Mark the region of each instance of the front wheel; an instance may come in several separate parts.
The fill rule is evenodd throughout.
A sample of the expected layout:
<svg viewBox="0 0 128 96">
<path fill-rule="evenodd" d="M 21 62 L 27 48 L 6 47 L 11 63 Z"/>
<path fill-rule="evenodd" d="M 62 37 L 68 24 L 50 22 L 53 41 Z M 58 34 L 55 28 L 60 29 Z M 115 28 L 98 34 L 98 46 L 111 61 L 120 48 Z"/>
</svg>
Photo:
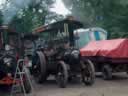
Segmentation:
<svg viewBox="0 0 128 96">
<path fill-rule="evenodd" d="M 94 64 L 89 60 L 87 60 L 85 64 L 85 62 L 82 62 L 85 67 L 83 68 L 82 69 L 82 80 L 84 84 L 88 85 L 92 85 L 94 83 L 95 79 L 95 71 Z"/>
<path fill-rule="evenodd" d="M 58 66 L 58 67 L 57 71 L 58 69 L 57 74 L 57 82 L 60 88 L 65 88 L 68 80 L 68 70 L 66 64 L 64 62 L 60 62 Z"/>
<path fill-rule="evenodd" d="M 23 81 L 24 87 L 25 91 L 24 89 L 25 93 L 30 93 L 31 91 L 31 86 L 29 81 L 27 77 L 28 76 L 25 76 L 25 80 Z"/>
</svg>

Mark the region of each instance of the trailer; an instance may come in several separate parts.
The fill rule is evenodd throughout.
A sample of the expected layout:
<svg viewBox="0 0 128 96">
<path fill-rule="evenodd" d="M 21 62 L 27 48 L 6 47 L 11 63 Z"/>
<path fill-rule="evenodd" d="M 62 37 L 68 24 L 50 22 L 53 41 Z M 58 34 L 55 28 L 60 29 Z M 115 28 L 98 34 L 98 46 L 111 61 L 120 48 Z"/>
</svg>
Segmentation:
<svg viewBox="0 0 128 96">
<path fill-rule="evenodd" d="M 81 48 L 80 52 L 82 56 L 82 59 L 85 60 L 90 59 L 88 60 L 92 61 L 95 67 L 96 72 L 102 72 L 103 74 L 103 78 L 107 80 L 113 79 L 112 78 L 112 73 L 119 72 L 128 72 L 128 39 L 111 39 L 113 40 L 109 40 L 93 41 L 89 43 L 89 44 L 82 48 Z"/>
</svg>

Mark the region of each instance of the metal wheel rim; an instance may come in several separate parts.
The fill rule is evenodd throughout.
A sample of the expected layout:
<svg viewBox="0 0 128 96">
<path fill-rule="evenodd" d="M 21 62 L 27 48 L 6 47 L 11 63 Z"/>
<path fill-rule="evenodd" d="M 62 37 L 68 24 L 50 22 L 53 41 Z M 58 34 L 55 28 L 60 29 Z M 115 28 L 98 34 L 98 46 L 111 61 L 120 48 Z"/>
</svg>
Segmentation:
<svg viewBox="0 0 128 96">
<path fill-rule="evenodd" d="M 34 77 L 39 77 L 40 75 L 41 69 L 40 68 L 40 64 L 39 57 L 38 57 L 36 65 L 34 65 L 34 67 L 36 66 L 36 68 L 34 68 L 34 73 Z"/>
</svg>

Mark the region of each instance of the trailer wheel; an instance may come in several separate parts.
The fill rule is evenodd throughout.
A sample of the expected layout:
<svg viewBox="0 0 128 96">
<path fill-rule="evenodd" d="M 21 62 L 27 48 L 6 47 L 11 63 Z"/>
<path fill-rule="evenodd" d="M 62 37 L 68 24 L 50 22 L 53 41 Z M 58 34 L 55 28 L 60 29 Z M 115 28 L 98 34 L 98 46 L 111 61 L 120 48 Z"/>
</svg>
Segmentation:
<svg viewBox="0 0 128 96">
<path fill-rule="evenodd" d="M 57 74 L 57 78 L 56 76 L 57 82 L 60 88 L 65 88 L 68 80 L 68 70 L 66 64 L 64 62 L 60 62 L 58 65 Z"/>
<path fill-rule="evenodd" d="M 38 52 L 37 52 L 33 58 L 32 65 L 32 70 L 33 72 L 32 73 L 36 82 L 39 83 L 44 83 L 42 82 L 46 81 L 47 77 L 46 70 L 46 60 L 44 54 L 40 51 Z"/>
<path fill-rule="evenodd" d="M 104 80 L 108 80 L 112 79 L 112 67 L 111 69 L 110 65 L 104 65 L 102 69 L 103 78 Z"/>
<path fill-rule="evenodd" d="M 128 74 L 128 65 L 127 67 L 126 74 Z"/>
<path fill-rule="evenodd" d="M 88 85 L 92 85 L 94 83 L 95 79 L 95 71 L 94 64 L 89 60 L 88 59 L 86 65 L 85 63 L 85 67 L 86 68 L 82 69 L 82 80 L 84 84 Z"/>
</svg>

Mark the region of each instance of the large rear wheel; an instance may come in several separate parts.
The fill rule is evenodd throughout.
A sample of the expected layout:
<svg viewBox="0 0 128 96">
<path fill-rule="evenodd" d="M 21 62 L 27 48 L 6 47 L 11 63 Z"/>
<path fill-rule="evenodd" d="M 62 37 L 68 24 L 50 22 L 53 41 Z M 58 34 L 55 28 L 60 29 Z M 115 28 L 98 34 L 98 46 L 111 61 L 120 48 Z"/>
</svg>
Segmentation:
<svg viewBox="0 0 128 96">
<path fill-rule="evenodd" d="M 40 51 L 38 52 L 37 52 L 33 58 L 32 65 L 32 70 L 33 72 L 32 73 L 36 82 L 39 83 L 44 83 L 42 82 L 46 81 L 47 77 L 46 70 L 46 60 L 44 54 Z"/>
<path fill-rule="evenodd" d="M 94 64 L 89 60 L 87 60 L 85 64 L 85 62 L 80 62 L 83 63 L 85 67 L 83 68 L 82 69 L 82 80 L 84 84 L 88 85 L 92 85 L 94 83 L 95 79 L 95 71 Z"/>
<path fill-rule="evenodd" d="M 68 80 L 68 70 L 66 65 L 63 61 L 58 64 L 58 68 L 57 71 L 58 69 L 57 74 L 57 82 L 60 88 L 65 88 Z"/>
</svg>

